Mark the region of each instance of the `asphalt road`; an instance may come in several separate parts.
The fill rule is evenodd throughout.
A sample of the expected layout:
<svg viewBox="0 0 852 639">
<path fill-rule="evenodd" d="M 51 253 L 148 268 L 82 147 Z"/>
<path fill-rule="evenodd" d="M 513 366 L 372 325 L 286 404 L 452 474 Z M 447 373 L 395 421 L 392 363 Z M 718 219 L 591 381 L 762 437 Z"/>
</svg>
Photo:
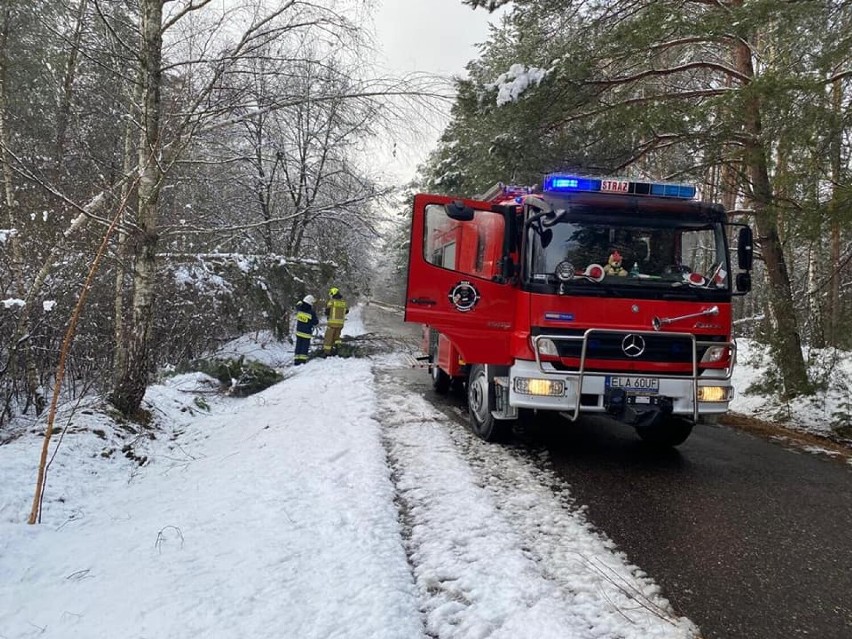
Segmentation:
<svg viewBox="0 0 852 639">
<path fill-rule="evenodd" d="M 852 467 L 809 454 L 791 451 L 773 443 L 724 427 L 697 427 L 688 441 L 676 449 L 660 453 L 649 450 L 638 442 L 631 428 L 600 419 L 565 424 L 562 432 L 539 432 L 524 441 L 525 447 L 545 447 L 550 453 L 553 466 L 579 504 L 586 505 L 588 518 L 658 583 L 677 610 L 697 623 L 707 639 L 773 639 L 799 637 L 852 638 Z"/>
<path fill-rule="evenodd" d="M 697 623 L 706 639 L 852 638 L 852 466 L 783 446 L 727 427 L 697 426 L 689 440 L 679 448 L 657 453 L 642 445 L 631 428 L 603 419 L 587 419 L 573 423 L 562 420 L 518 434 L 511 446 L 534 463 L 548 465 L 568 486 L 577 506 L 585 506 L 588 520 L 617 544 L 630 560 L 651 575 L 678 612 Z M 365 318 L 370 329 L 415 339 L 419 328 L 400 324 L 400 317 L 369 306 Z M 423 393 L 440 407 L 458 407 L 460 398 L 441 398 L 431 393 L 426 372 L 417 370 L 407 374 L 412 392 Z M 443 411 L 465 427 L 456 410 Z"/>
</svg>

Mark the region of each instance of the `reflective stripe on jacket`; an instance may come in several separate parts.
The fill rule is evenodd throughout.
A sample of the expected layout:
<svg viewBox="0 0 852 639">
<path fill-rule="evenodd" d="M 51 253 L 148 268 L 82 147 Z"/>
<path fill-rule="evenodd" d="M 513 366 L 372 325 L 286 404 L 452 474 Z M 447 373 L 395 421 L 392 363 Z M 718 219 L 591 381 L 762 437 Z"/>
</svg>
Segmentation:
<svg viewBox="0 0 852 639">
<path fill-rule="evenodd" d="M 301 301 L 296 308 L 296 336 L 303 338 L 310 339 L 312 335 L 312 330 L 314 326 L 318 324 L 319 320 L 311 305 Z"/>
<path fill-rule="evenodd" d="M 344 325 L 345 317 L 347 310 L 347 305 L 344 299 L 338 297 L 330 299 L 327 304 L 326 314 L 328 318 L 327 325 L 334 327 L 341 327 Z"/>
</svg>

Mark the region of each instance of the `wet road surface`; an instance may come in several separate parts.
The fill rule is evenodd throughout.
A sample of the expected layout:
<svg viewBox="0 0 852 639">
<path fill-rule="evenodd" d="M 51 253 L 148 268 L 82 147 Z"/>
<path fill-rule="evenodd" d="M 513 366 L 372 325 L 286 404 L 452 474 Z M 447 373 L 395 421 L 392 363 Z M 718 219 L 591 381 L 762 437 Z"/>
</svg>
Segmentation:
<svg viewBox="0 0 852 639">
<path fill-rule="evenodd" d="M 552 464 L 578 503 L 586 505 L 588 518 L 659 584 L 675 608 L 698 624 L 706 638 L 774 639 L 795 637 L 852 638 L 852 467 L 806 453 L 791 451 L 776 444 L 724 427 L 697 427 L 688 441 L 673 451 L 653 452 L 637 441 L 633 429 L 601 419 L 566 425 L 562 433 L 541 433 L 524 445 L 549 450 Z"/>
</svg>

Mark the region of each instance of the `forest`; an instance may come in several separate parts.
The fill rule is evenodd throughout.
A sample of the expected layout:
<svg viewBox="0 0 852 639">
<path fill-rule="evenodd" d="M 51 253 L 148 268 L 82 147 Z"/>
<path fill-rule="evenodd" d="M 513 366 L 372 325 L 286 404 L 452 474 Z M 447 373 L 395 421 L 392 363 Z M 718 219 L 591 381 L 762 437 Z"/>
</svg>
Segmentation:
<svg viewBox="0 0 852 639">
<path fill-rule="evenodd" d="M 140 0 L 73 0 L 45 3 L 3 0 L 0 26 L 0 138 L 3 190 L 0 230 L 0 398 L 0 427 L 17 414 L 41 415 L 55 380 L 61 378 L 67 398 L 102 392 L 126 416 L 136 413 L 152 374 L 166 366 L 181 365 L 242 332 L 267 328 L 283 339 L 289 336 L 292 308 L 302 296 L 334 282 L 354 297 L 368 294 L 371 253 L 391 188 L 374 180 L 364 148 L 394 114 L 379 98 L 402 92 L 398 81 L 365 73 L 369 42 L 359 22 L 361 2 L 236 2 Z"/>
<path fill-rule="evenodd" d="M 736 220 L 753 226 L 758 253 L 752 293 L 736 301 L 736 333 L 771 345 L 775 362 L 766 379 L 782 397 L 806 396 L 829 378 L 809 372 L 808 347 L 852 349 L 852 336 L 843 319 L 852 308 L 850 147 L 852 142 L 852 7 L 849 1 L 713 0 L 457 0 L 479 12 L 503 8 L 501 18 L 449 98 L 441 85 L 418 78 L 384 78 L 370 70 L 369 1 L 60 0 L 48 3 L 2 0 L 0 19 L 0 299 L 0 428 L 18 415 L 42 415 L 57 379 L 68 397 L 102 393 L 122 414 L 133 417 L 155 372 L 180 365 L 247 331 L 266 329 L 287 340 L 293 305 L 308 291 L 322 290 L 332 281 L 355 297 L 368 298 L 389 277 L 398 290 L 405 272 L 407 203 L 417 190 L 471 196 L 498 182 L 533 185 L 554 170 L 696 183 L 703 199 L 721 202 Z M 387 184 L 372 171 L 371 141 L 397 135 L 400 119 L 412 123 L 437 104 L 450 108 L 448 126 L 410 185 Z"/>
</svg>

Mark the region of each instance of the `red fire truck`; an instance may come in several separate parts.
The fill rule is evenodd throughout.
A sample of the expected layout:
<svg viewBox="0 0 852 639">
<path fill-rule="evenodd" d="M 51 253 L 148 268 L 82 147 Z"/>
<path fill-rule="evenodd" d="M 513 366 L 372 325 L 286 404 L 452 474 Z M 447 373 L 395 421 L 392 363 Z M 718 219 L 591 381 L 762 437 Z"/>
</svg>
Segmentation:
<svg viewBox="0 0 852 639">
<path fill-rule="evenodd" d="M 471 428 L 487 442 L 505 437 L 517 419 L 535 419 L 546 412 L 559 413 L 573 421 L 583 414 L 605 414 L 634 426 L 642 440 L 670 447 L 684 442 L 696 423 L 724 414 L 733 395 L 731 376 L 736 354 L 731 325 L 731 297 L 750 291 L 753 254 L 751 228 L 730 222 L 722 206 L 698 201 L 692 185 L 556 174 L 547 176 L 540 191 L 499 185 L 473 200 L 419 193 L 414 201 L 405 320 L 425 325 L 425 347 L 435 390 L 444 394 L 454 385 L 467 390 Z M 738 274 L 733 278 L 728 236 L 736 237 Z"/>
</svg>

